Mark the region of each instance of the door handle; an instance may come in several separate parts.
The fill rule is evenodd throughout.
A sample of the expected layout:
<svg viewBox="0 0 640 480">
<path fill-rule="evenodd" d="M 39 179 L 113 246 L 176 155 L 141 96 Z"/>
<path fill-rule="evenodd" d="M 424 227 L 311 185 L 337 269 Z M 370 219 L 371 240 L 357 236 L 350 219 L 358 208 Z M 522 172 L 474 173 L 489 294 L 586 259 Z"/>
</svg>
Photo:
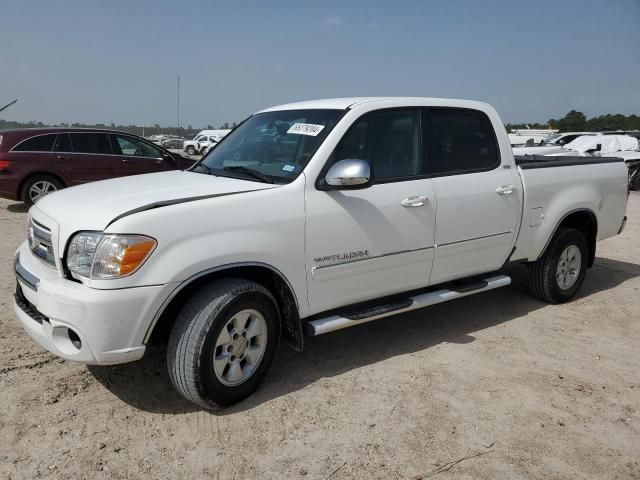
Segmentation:
<svg viewBox="0 0 640 480">
<path fill-rule="evenodd" d="M 418 196 L 414 196 L 408 197 L 404 199 L 401 201 L 401 205 L 405 207 L 418 207 L 426 205 L 428 203 L 428 199 L 424 195 L 420 195 Z"/>
<path fill-rule="evenodd" d="M 121 161 L 126 164 L 127 163 L 131 163 L 131 161 L 130 160 L 126 158 L 122 158 Z"/>
<path fill-rule="evenodd" d="M 496 188 L 496 193 L 500 194 L 501 195 L 506 195 L 511 194 L 515 191 L 515 186 L 513 185 L 503 185 Z"/>
</svg>

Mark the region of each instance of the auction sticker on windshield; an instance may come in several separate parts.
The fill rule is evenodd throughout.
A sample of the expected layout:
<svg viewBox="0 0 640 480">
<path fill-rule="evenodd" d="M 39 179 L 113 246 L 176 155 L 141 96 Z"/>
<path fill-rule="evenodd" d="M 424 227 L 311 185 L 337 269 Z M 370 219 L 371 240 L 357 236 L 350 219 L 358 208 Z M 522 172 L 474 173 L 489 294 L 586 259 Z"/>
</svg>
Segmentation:
<svg viewBox="0 0 640 480">
<path fill-rule="evenodd" d="M 323 125 L 310 124 L 304 123 L 294 123 L 287 132 L 289 134 L 299 134 L 313 136 L 317 136 L 321 132 L 324 127 Z"/>
</svg>

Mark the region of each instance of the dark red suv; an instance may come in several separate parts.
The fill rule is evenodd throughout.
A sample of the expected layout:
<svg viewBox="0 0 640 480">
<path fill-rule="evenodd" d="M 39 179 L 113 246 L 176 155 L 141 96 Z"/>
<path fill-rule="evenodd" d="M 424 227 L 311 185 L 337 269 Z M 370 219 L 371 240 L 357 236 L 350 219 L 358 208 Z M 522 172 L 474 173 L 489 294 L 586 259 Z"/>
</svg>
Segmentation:
<svg viewBox="0 0 640 480">
<path fill-rule="evenodd" d="M 30 205 L 49 193 L 67 187 L 98 180 L 130 175 L 188 168 L 195 162 L 134 135 L 118 131 L 75 128 L 36 128 L 26 129 L 0 130 L 0 197 L 18 200 Z"/>
</svg>

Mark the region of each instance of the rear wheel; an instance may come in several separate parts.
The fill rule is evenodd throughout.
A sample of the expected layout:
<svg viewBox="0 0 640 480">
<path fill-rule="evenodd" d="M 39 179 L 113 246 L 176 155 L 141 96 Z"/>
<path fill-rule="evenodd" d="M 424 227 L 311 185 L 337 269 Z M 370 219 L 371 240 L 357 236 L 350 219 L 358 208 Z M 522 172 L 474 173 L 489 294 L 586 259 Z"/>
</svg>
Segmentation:
<svg viewBox="0 0 640 480">
<path fill-rule="evenodd" d="M 531 292 L 537 297 L 551 303 L 560 303 L 565 302 L 573 298 L 583 283 L 586 274 L 589 252 L 586 240 L 583 234 L 575 229 L 561 227 L 554 236 L 548 248 L 541 258 L 530 266 L 530 280 L 529 284 Z"/>
<path fill-rule="evenodd" d="M 275 299 L 269 291 L 257 283 L 241 279 L 227 279 L 214 282 L 205 287 L 188 300 L 182 309 L 171 332 L 167 356 L 169 374 L 175 388 L 187 399 L 205 408 L 214 409 L 236 403 L 253 393 L 267 374 L 275 358 L 280 338 L 280 324 L 278 308 Z"/>
<path fill-rule="evenodd" d="M 21 195 L 21 199 L 26 205 L 31 206 L 45 196 L 49 194 L 64 188 L 64 184 L 60 180 L 53 176 L 45 174 L 39 174 L 31 177 L 26 181 L 22 188 Z"/>
</svg>

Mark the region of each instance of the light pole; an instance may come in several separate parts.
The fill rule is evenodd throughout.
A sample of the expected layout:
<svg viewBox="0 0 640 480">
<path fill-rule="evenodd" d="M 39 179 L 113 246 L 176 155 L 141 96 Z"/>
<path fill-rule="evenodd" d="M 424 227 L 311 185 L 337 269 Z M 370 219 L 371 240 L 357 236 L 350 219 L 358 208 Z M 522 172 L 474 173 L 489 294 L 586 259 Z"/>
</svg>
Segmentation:
<svg viewBox="0 0 640 480">
<path fill-rule="evenodd" d="M 179 137 L 180 133 L 180 75 L 177 75 L 177 127 L 178 129 L 177 134 Z"/>
</svg>

